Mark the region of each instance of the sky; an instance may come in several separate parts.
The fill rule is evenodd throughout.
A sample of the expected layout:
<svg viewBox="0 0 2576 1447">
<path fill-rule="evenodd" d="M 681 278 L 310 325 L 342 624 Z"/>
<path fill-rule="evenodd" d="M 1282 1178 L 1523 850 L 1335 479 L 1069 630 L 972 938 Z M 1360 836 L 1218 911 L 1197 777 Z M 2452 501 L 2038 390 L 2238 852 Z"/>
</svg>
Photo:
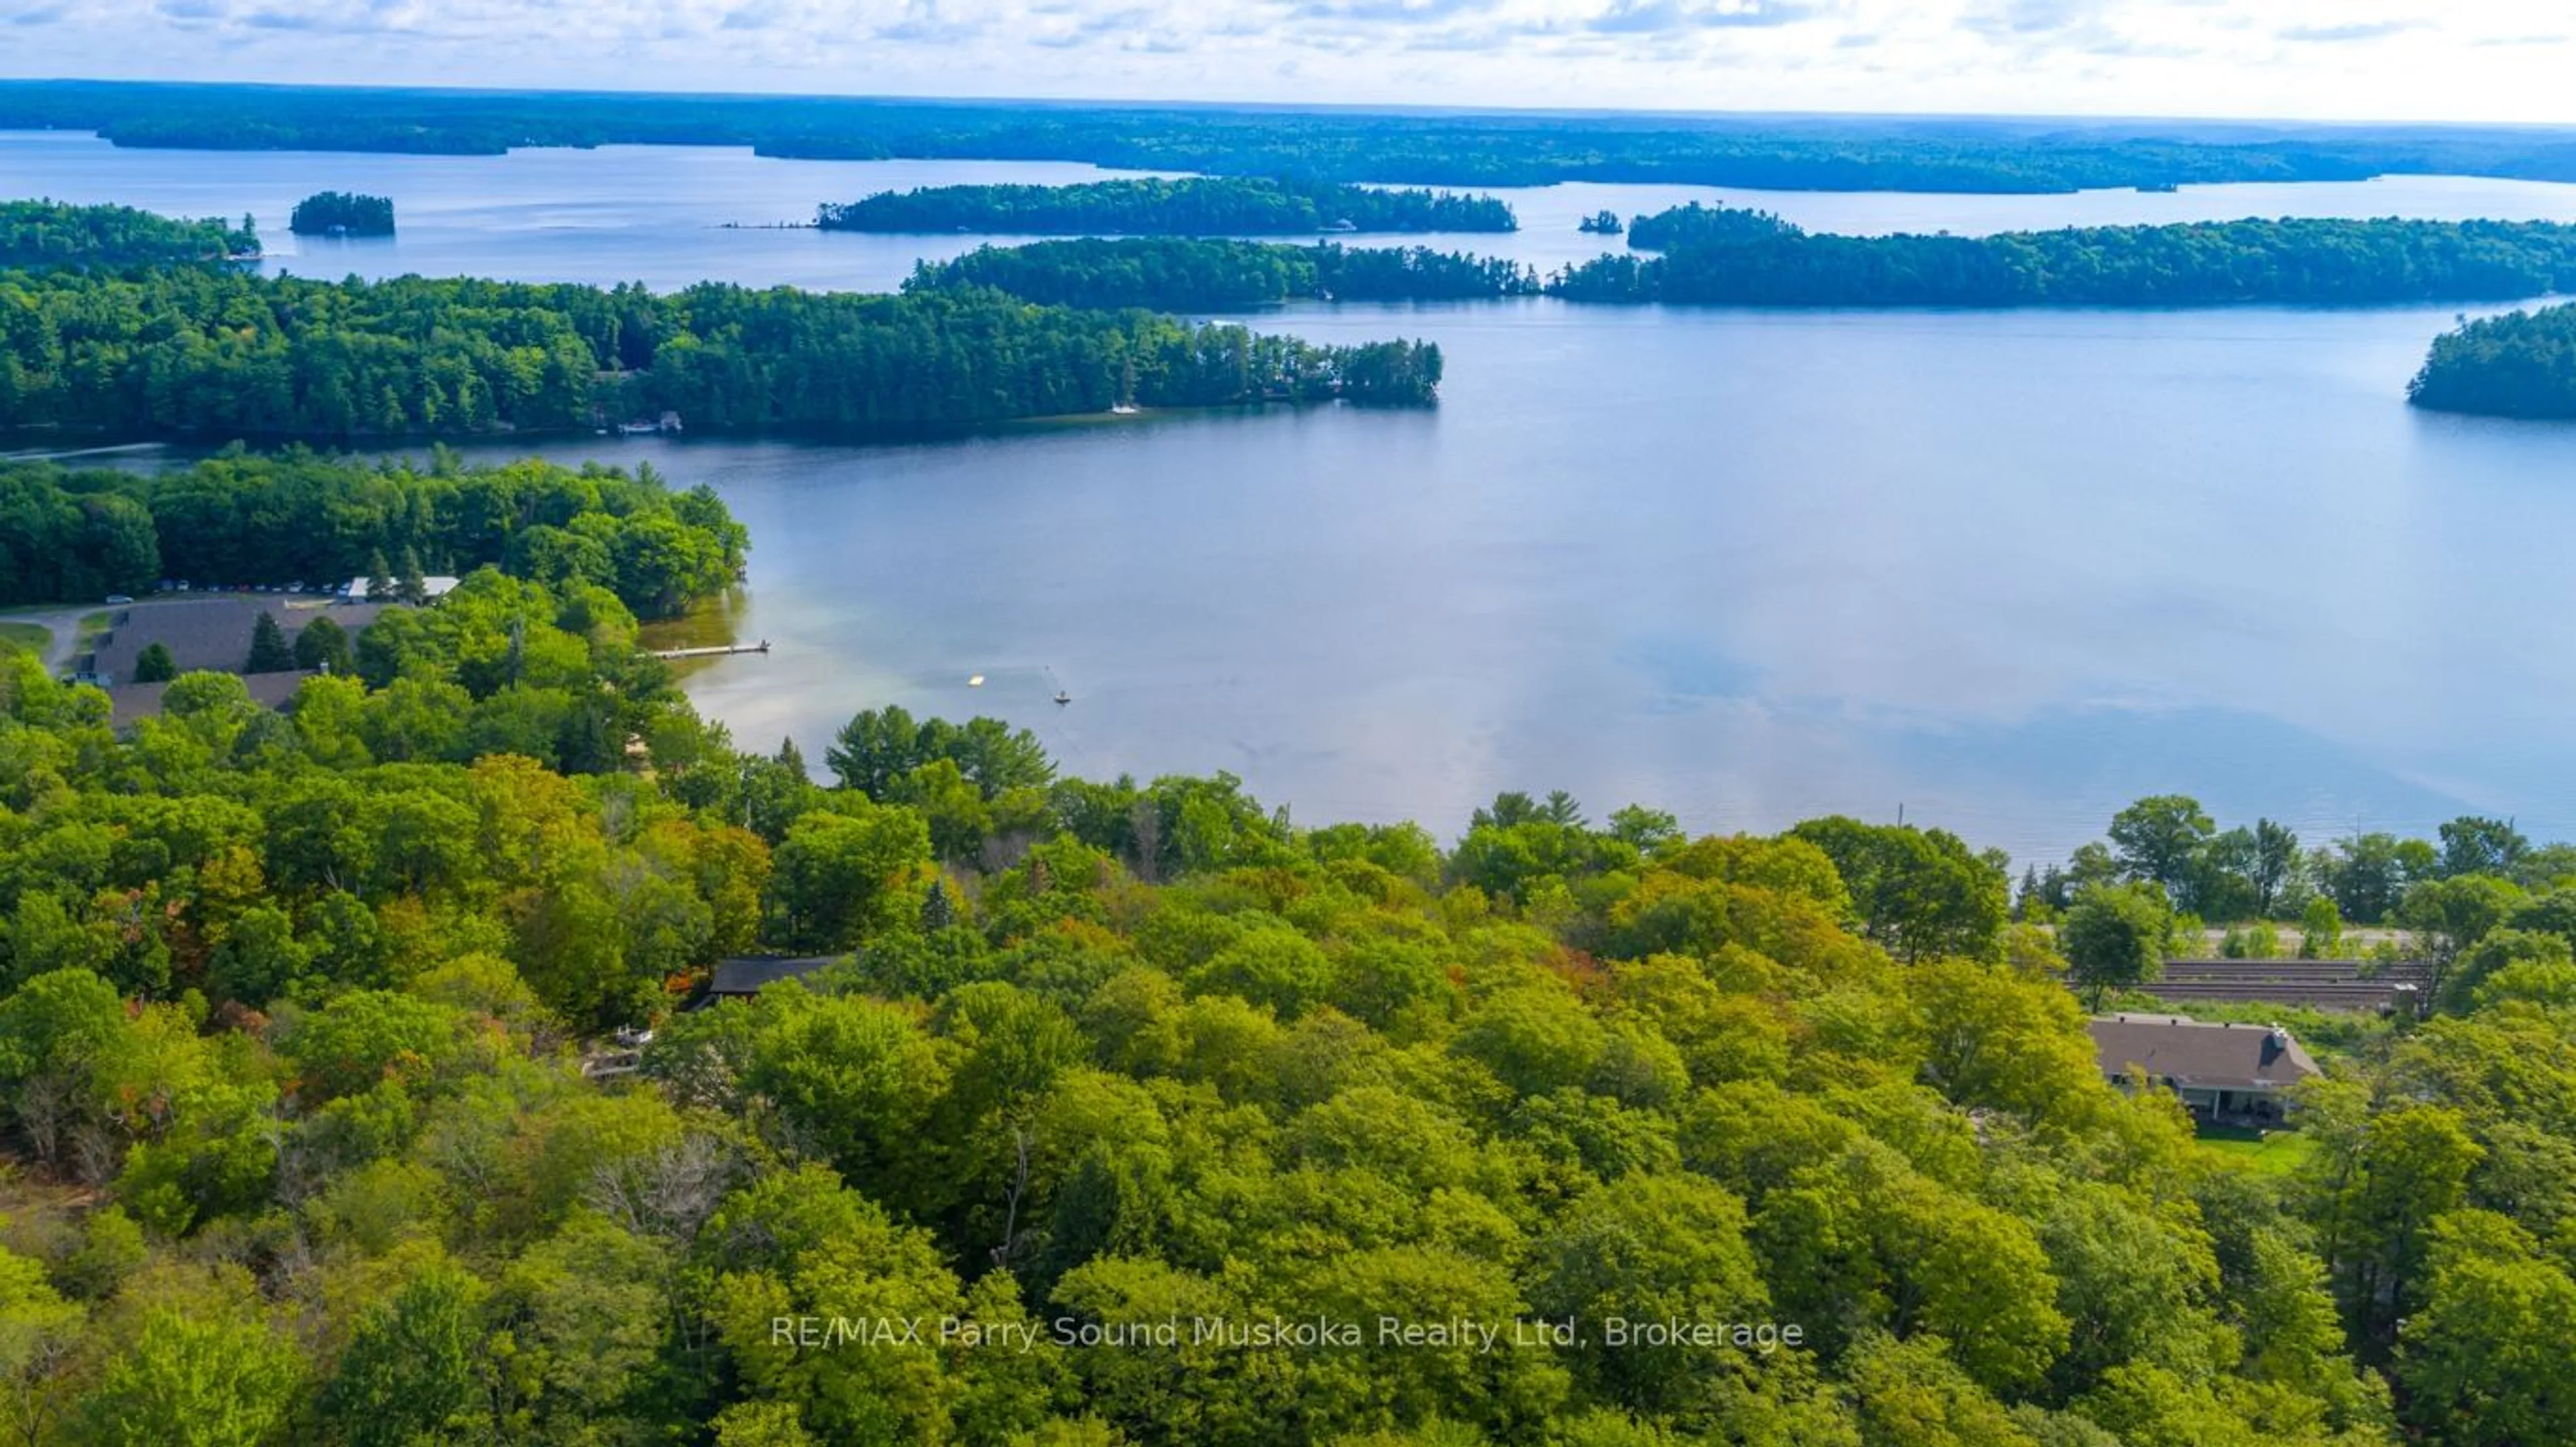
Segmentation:
<svg viewBox="0 0 2576 1447">
<path fill-rule="evenodd" d="M 800 92 L 822 94 L 1196 100 L 1562 108 L 2250 117 L 2576 123 L 2576 0 L 1627 0 L 0 0 L 0 73 L 12 76 Z"/>
</svg>

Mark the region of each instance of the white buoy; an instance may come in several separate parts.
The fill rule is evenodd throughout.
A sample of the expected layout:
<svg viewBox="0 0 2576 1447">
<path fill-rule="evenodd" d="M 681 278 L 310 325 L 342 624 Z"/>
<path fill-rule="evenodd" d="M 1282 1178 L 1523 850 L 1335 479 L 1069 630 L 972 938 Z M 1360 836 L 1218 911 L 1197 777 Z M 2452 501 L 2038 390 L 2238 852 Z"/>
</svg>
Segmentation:
<svg viewBox="0 0 2576 1447">
<path fill-rule="evenodd" d="M 968 681 L 968 687 L 981 687 L 985 682 L 985 675 L 978 674 L 971 677 Z"/>
</svg>

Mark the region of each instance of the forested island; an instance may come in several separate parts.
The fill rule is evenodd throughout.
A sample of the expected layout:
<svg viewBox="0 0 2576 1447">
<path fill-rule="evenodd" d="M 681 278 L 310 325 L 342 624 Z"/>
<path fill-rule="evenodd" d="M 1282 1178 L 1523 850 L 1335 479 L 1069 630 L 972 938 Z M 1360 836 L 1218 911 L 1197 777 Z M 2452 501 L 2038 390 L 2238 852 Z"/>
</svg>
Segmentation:
<svg viewBox="0 0 2576 1447">
<path fill-rule="evenodd" d="M 2284 220 L 2079 229 L 1973 238 L 1942 236 L 1856 237 L 1807 233 L 1767 213 L 1695 206 L 1637 219 L 1631 245 L 1671 249 L 1664 255 L 1609 254 L 1542 279 L 1510 261 L 1431 251 L 1167 239 L 1077 240 L 982 248 L 952 262 L 922 265 L 906 288 L 917 294 L 958 286 L 988 286 L 1052 304 L 1232 310 L 1297 299 L 1454 300 L 1545 294 L 1579 302 L 1853 307 L 2198 306 L 2271 303 L 2345 305 L 2512 299 L 2576 288 L 2576 227 L 2551 223 Z"/>
<path fill-rule="evenodd" d="M 298 235 L 389 236 L 395 234 L 395 215 L 392 201 L 384 197 L 325 190 L 298 202 L 291 213 L 290 230 Z"/>
<path fill-rule="evenodd" d="M 1251 310 L 1301 299 L 1364 301 L 1475 299 L 1537 294 L 1541 284 L 1534 271 L 1510 261 L 1423 248 L 1348 248 L 1328 241 L 1307 247 L 1250 241 L 1161 238 L 1083 238 L 1005 247 L 986 246 L 946 263 L 921 263 L 905 285 L 907 292 L 984 286 L 1046 304 L 1212 312 Z"/>
<path fill-rule="evenodd" d="M 1638 251 L 1671 251 L 1694 245 L 1739 243 L 1802 234 L 1799 229 L 1771 212 L 1754 209 L 1705 204 L 1694 201 L 1665 211 L 1635 218 L 1627 233 L 1627 246 Z"/>
<path fill-rule="evenodd" d="M 1687 209 L 1637 221 L 1631 246 L 1670 245 L 1661 257 L 1606 256 L 1551 277 L 1548 292 L 1577 301 L 1782 306 L 2200 306 L 2250 303 L 2359 304 L 2517 299 L 2576 287 L 2576 226 L 2548 223 L 2290 219 L 2071 229 L 1974 237 L 1906 235 L 1863 237 L 1808 233 L 1761 213 Z"/>
<path fill-rule="evenodd" d="M 694 431 L 815 430 L 864 434 L 1099 411 L 1121 404 L 1174 407 L 1331 400 L 1407 405 L 1433 401 L 1442 366 L 1437 347 L 1401 341 L 1336 347 L 1147 314 L 1034 306 L 989 290 L 941 289 L 897 297 L 702 284 L 665 296 L 642 289 L 418 279 L 330 282 L 175 267 L 114 277 L 85 272 L 0 273 L 0 420 L 103 437 L 430 437 L 581 428 L 672 410 Z"/>
<path fill-rule="evenodd" d="M 119 205 L 74 205 L 43 200 L 0 201 L 0 268 L 103 267 L 223 261 L 257 256 L 261 248 L 252 219 L 245 215 L 237 226 L 219 219 L 181 220 Z"/>
<path fill-rule="evenodd" d="M 2576 150 L 2548 128 L 2101 121 L 1956 117 L 1600 115 L 1065 104 L 839 98 L 45 81 L 0 81 L 0 128 L 92 129 L 125 146 L 497 154 L 513 146 L 728 145 L 784 157 L 1065 160 L 1116 168 L 1443 186 L 1534 186 L 1577 180 L 1840 191 L 2046 192 L 2233 182 L 2348 181 L 2394 173 L 2576 180 Z"/>
<path fill-rule="evenodd" d="M 2261 1168 L 2202 1139 L 2166 1090 L 2104 1081 L 2059 949 L 2095 958 L 2090 910 L 2157 930 L 2220 869 L 2221 839 L 2185 800 L 2142 801 L 2083 862 L 2054 933 L 2045 884 L 2011 918 L 2005 862 L 1939 830 L 1822 819 L 1777 836 L 1687 837 L 1669 814 L 1503 794 L 1445 847 L 1418 825 L 1296 827 L 1229 778 L 1073 779 L 1022 729 L 864 711 L 820 750 L 742 751 L 671 688 L 612 586 L 560 546 L 640 485 L 547 468 L 427 475 L 239 457 L 146 494 L 304 486 L 344 502 L 333 544 L 498 552 L 451 595 L 367 628 L 352 673 L 310 677 L 274 712 L 224 673 L 179 676 L 158 715 L 114 733 L 103 694 L 0 659 L 0 1404 L 31 1443 L 543 1441 L 1324 1447 L 1358 1441 L 1647 1447 L 1679 1440 L 1890 1447 L 2492 1447 L 2576 1438 L 2557 1366 L 2576 1292 L 2560 1243 L 2576 1220 L 2576 978 L 2564 857 L 2475 819 L 2385 850 L 2396 911 L 2461 967 L 2430 1020 L 2320 1025 L 2287 1165 Z M 817 956 L 749 999 L 676 1014 L 727 956 Z M 807 1336 L 803 1319 L 920 1317 L 924 1339 Z M 116 496 L 129 482 L 50 472 L 18 484 Z M 2303 856 L 2266 825 L 2242 863 Z"/>
<path fill-rule="evenodd" d="M 821 229 L 896 233 L 1077 234 L 1160 236 L 1278 235 L 1332 231 L 1383 232 L 1508 232 L 1517 228 L 1511 209 L 1498 199 L 1419 189 L 1399 190 L 1264 178 L 1198 177 L 1171 180 L 1135 178 L 1061 185 L 958 185 L 880 193 L 849 204 L 825 204 L 817 210 Z"/>
<path fill-rule="evenodd" d="M 2561 305 L 2471 321 L 2436 339 L 2422 368 L 2410 382 L 2407 396 L 2414 405 L 2434 410 L 2537 419 L 2576 419 L 2576 305 Z"/>
</svg>

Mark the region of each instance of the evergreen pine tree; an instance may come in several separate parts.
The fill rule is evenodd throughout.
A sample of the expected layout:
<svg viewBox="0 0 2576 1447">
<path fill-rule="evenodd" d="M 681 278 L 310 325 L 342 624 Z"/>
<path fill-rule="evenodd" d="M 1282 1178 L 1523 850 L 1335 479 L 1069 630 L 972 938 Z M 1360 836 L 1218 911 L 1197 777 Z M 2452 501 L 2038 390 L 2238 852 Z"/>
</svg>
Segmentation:
<svg viewBox="0 0 2576 1447">
<path fill-rule="evenodd" d="M 800 750 L 791 737 L 783 739 L 775 761 L 790 774 L 798 784 L 810 783 L 810 776 Z"/>
<path fill-rule="evenodd" d="M 294 671 L 297 666 L 296 656 L 273 614 L 263 610 L 256 619 L 251 647 L 243 672 L 247 674 L 257 674 Z"/>
<path fill-rule="evenodd" d="M 369 558 L 366 601 L 373 603 L 383 603 L 391 600 L 394 589 L 390 570 L 384 552 L 380 549 L 372 550 Z"/>
<path fill-rule="evenodd" d="M 146 646 L 138 655 L 133 672 L 133 681 L 137 683 L 167 682 L 176 677 L 177 671 L 174 658 L 165 645 L 156 641 Z"/>
<path fill-rule="evenodd" d="M 954 909 L 941 880 L 933 879 L 923 902 L 920 919 L 923 932 L 935 932 L 948 927 L 954 922 Z"/>
<path fill-rule="evenodd" d="M 418 554 L 415 549 L 407 545 L 401 552 L 401 574 L 396 588 L 401 601 L 417 606 L 427 602 L 427 590 Z"/>
</svg>

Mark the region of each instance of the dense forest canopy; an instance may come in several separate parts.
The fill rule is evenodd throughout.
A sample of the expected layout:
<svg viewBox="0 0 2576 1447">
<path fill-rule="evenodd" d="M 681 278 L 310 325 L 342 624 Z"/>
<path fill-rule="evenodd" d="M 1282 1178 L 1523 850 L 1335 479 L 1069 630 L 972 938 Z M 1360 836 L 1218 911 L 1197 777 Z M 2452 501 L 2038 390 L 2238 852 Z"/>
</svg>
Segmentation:
<svg viewBox="0 0 2576 1447">
<path fill-rule="evenodd" d="M 490 564 L 555 588 L 571 584 L 604 588 L 642 618 L 667 618 L 739 581 L 748 544 L 745 532 L 708 488 L 670 493 L 648 467 L 633 475 L 594 466 L 576 470 L 532 460 L 501 466 L 466 466 L 443 452 L 426 468 L 391 461 L 372 466 L 298 451 L 277 457 L 232 453 L 161 473 L 69 469 L 50 463 L 0 463 L 0 605 L 89 599 L 112 591 L 140 595 L 167 577 L 208 584 L 294 578 L 331 582 L 392 575 L 391 567 L 408 558 L 421 571 L 459 576 Z"/>
<path fill-rule="evenodd" d="M 0 201 L 0 268 L 94 267 L 115 268 L 137 265 L 218 261 L 258 254 L 261 248 L 252 220 L 245 215 L 238 226 L 218 219 L 179 220 L 119 205 L 74 205 L 43 200 Z"/>
<path fill-rule="evenodd" d="M 816 223 L 823 229 L 871 232 L 1179 236 L 1274 235 L 1336 231 L 1381 232 L 1508 232 L 1517 228 L 1510 206 L 1494 198 L 1418 189 L 1376 189 L 1344 184 L 1260 178 L 1202 177 L 1176 179 L 1128 178 L 1053 186 L 1017 184 L 957 185 L 878 193 L 854 203 L 821 205 Z"/>
<path fill-rule="evenodd" d="M 1783 306 L 2188 306 L 2257 303 L 2365 304 L 2521 298 L 2576 287 L 2576 226 L 2554 223 L 2283 219 L 2007 233 L 1983 237 L 1905 235 L 1864 237 L 1806 233 L 1764 215 L 1686 210 L 1638 220 L 1630 237 L 1669 238 L 1673 249 L 1659 257 L 1605 256 L 1552 277 L 1549 292 L 1581 301 Z"/>
<path fill-rule="evenodd" d="M 1536 294 L 1541 284 L 1533 271 L 1512 261 L 1420 248 L 1350 248 L 1328 242 L 1302 246 L 1235 240 L 1156 238 L 1083 238 L 1004 247 L 986 246 L 946 263 L 921 263 L 904 287 L 908 291 L 985 286 L 1040 303 L 1100 307 L 1138 307 L 1189 312 L 1249 310 L 1301 299 L 1374 300 L 1448 300 Z"/>
<path fill-rule="evenodd" d="M 2537 419 L 2576 419 L 2576 305 L 2563 304 L 2534 311 L 2521 311 L 2468 322 L 2434 340 L 2424 365 L 2409 384 L 2409 401 L 2427 409 Z"/>
<path fill-rule="evenodd" d="M 2027 192 L 2248 181 L 2357 180 L 2388 172 L 2576 181 L 2576 152 L 2561 129 L 2487 127 L 2392 127 L 1940 118 L 1406 112 L 852 99 L 22 81 L 0 83 L 0 127 L 97 130 L 120 145 L 496 154 L 514 145 L 699 144 L 750 146 L 767 155 L 841 159 L 916 158 L 1066 160 L 1120 168 L 1455 186 L 1541 185 L 1570 180 L 1688 184 L 1771 189 Z"/>
<path fill-rule="evenodd" d="M 384 197 L 326 190 L 299 201 L 291 213 L 290 230 L 299 235 L 391 236 L 396 232 L 393 201 Z"/>
<path fill-rule="evenodd" d="M 1821 819 L 1777 837 L 1686 838 L 1669 814 L 1504 794 L 1444 850 L 1419 826 L 1296 828 L 1226 778 L 1065 778 L 1025 730 L 862 712 L 823 753 L 742 754 L 670 691 L 605 588 L 486 572 L 361 641 L 362 676 L 310 678 L 284 714 L 258 710 L 226 676 L 182 676 L 163 716 L 113 736 L 100 695 L 0 662 L 0 1400 L 35 1447 L 120 1442 L 1050 1443 L 1065 1447 L 1406 1443 L 1647 1447 L 1688 1440 L 1826 1447 L 2339 1447 L 2537 1443 L 2576 1435 L 2555 1363 L 2576 1292 L 2576 986 L 2565 885 L 2549 881 L 2510 926 L 2441 914 L 2491 968 L 2431 1020 L 2362 1034 L 2302 1100 L 2303 1164 L 2265 1174 L 2198 1142 L 2170 1096 L 2104 1083 L 2049 933 L 2007 921 L 2005 863 L 1942 831 Z M 765 948 L 841 958 L 750 1003 L 668 1014 L 719 957 Z M 2198 829 L 2171 800 L 2112 825 L 2135 891 Z M 1314 1321 L 1354 1323 L 1353 1345 L 1246 1340 Z M 2445 860 L 2494 864 L 2502 836 L 2445 829 Z M 835 1334 L 886 1317 L 921 1317 L 925 1346 Z M 939 1343 L 942 1319 L 975 1324 L 1008 1347 Z M 657 1021 L 641 1053 L 612 1050 L 602 1031 Z M 1694 1329 L 1617 1344 L 1609 1322 Z M 2468 871 L 2415 887 L 2477 894 Z"/>
<path fill-rule="evenodd" d="M 667 296 L 641 289 L 420 279 L 330 282 L 177 268 L 124 275 L 0 273 L 0 425 L 56 427 L 115 437 L 403 437 L 577 428 L 676 410 L 691 430 L 806 429 L 877 432 L 1105 410 L 1121 400 L 1162 407 L 1328 399 L 1415 405 L 1434 399 L 1440 365 L 1436 347 L 1401 342 L 1325 347 L 1230 326 L 1192 326 L 1151 314 L 1039 307 L 989 291 L 948 290 L 893 297 L 700 284 Z"/>
</svg>

